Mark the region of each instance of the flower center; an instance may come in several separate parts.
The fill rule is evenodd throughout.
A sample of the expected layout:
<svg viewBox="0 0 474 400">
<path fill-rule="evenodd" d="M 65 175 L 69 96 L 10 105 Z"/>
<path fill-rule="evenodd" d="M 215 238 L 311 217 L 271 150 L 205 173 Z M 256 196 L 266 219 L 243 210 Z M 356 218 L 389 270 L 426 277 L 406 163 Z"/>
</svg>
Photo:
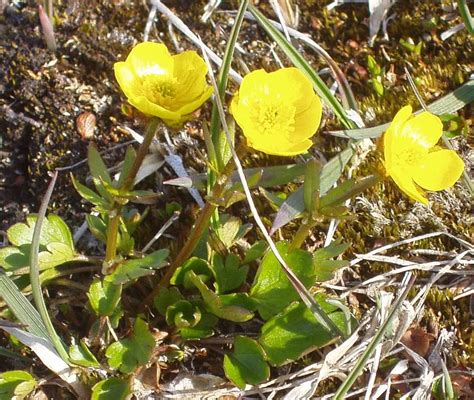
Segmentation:
<svg viewBox="0 0 474 400">
<path fill-rule="evenodd" d="M 285 134 L 289 135 L 292 130 L 292 126 L 294 123 L 294 107 L 289 105 L 285 105 L 281 102 L 266 100 L 255 105 L 252 112 L 252 119 L 256 125 L 256 127 L 261 134 L 268 135 L 274 134 L 275 132 L 279 132 L 279 134 Z"/>
<path fill-rule="evenodd" d="M 403 150 L 395 154 L 394 160 L 395 164 L 402 168 L 408 168 L 416 166 L 426 154 L 426 150 L 421 148 L 405 147 Z"/>
<path fill-rule="evenodd" d="M 163 75 L 162 76 L 156 75 L 149 75 L 144 78 L 143 82 L 144 94 L 147 99 L 153 103 L 169 108 L 175 96 L 176 92 L 177 83 L 177 79 L 171 76 Z"/>
</svg>

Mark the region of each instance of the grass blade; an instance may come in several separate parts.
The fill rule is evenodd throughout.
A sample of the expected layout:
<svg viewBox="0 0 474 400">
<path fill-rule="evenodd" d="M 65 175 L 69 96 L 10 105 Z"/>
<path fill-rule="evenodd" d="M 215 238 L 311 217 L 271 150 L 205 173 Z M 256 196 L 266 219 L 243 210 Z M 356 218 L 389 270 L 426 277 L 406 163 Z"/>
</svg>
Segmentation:
<svg viewBox="0 0 474 400">
<path fill-rule="evenodd" d="M 466 0 L 457 0 L 459 11 L 465 26 L 468 31 L 471 35 L 474 35 L 474 21 L 470 13 Z"/>
<path fill-rule="evenodd" d="M 398 311 L 402 305 L 403 302 L 407 296 L 415 280 L 415 276 L 408 275 L 409 279 L 402 293 L 398 296 L 389 313 L 378 331 L 375 335 L 365 351 L 356 363 L 345 380 L 338 389 L 333 398 L 335 400 L 343 400 L 355 381 L 362 372 L 367 362 L 375 350 L 377 346 L 382 340 L 385 333 L 389 328 Z"/>
<path fill-rule="evenodd" d="M 0 295 L 18 320 L 23 324 L 27 326 L 27 330 L 35 335 L 43 338 L 49 340 L 48 332 L 38 312 L 23 294 L 13 281 L 13 280 L 4 273 L 0 271 Z"/>
<path fill-rule="evenodd" d="M 31 247 L 30 258 L 30 279 L 32 290 L 34 300 L 39 313 L 48 333 L 49 337 L 62 359 L 66 362 L 68 362 L 68 355 L 66 350 L 55 330 L 49 316 L 43 296 L 39 274 L 39 264 L 38 260 L 39 256 L 40 237 L 42 224 L 45 218 L 48 204 L 57 178 L 58 172 L 56 171 L 49 185 L 41 204 L 34 230 Z"/>
<path fill-rule="evenodd" d="M 217 85 L 218 87 L 218 93 L 216 93 L 220 98 L 223 103 L 225 103 L 225 91 L 227 87 L 229 74 L 234 53 L 235 47 L 248 5 L 248 0 L 243 0 L 240 4 L 230 35 L 223 58 L 222 64 L 219 72 Z M 221 154 L 219 154 L 220 150 L 219 142 L 220 128 L 220 121 L 216 101 L 214 100 L 212 109 L 210 130 L 212 139 L 216 153 L 217 165 L 220 172 L 224 167 Z"/>
<path fill-rule="evenodd" d="M 309 64 L 287 40 L 281 32 L 273 26 L 269 20 L 254 7 L 249 4 L 249 10 L 258 22 L 272 38 L 281 48 L 296 67 L 300 69 L 311 81 L 315 90 L 327 105 L 332 109 L 336 116 L 346 128 L 354 128 L 355 124 L 350 120 L 341 104 L 335 96 L 331 93 L 329 89 Z"/>
</svg>

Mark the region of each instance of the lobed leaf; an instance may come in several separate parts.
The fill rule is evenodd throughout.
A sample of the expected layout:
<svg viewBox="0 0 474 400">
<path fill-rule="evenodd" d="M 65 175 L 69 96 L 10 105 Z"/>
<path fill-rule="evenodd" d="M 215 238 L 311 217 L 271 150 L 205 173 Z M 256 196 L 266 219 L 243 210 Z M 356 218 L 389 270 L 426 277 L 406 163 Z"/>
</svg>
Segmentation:
<svg viewBox="0 0 474 400">
<path fill-rule="evenodd" d="M 296 360 L 309 351 L 326 346 L 335 339 L 315 318 L 311 312 L 303 303 L 295 302 L 287 307 L 284 311 L 270 319 L 261 327 L 261 335 L 258 341 L 264 350 L 268 357 L 270 364 L 277 366 Z M 330 307 L 319 297 L 318 302 L 325 310 L 328 314 L 329 318 L 344 332 L 346 327 L 346 320 L 343 312 L 329 312 L 335 309 Z"/>
<path fill-rule="evenodd" d="M 110 378 L 106 379 L 99 382 L 93 386 L 91 400 L 125 400 L 130 396 L 132 392 L 129 380 L 116 378 L 115 376 Z"/>
<path fill-rule="evenodd" d="M 136 318 L 134 326 L 133 333 L 130 337 L 111 344 L 106 351 L 106 355 L 109 365 L 113 368 L 118 369 L 123 373 L 130 373 L 140 366 L 144 365 L 150 360 L 151 354 L 155 346 L 155 340 L 146 323 L 141 318 Z"/>
<path fill-rule="evenodd" d="M 242 389 L 248 384 L 256 385 L 268 379 L 270 375 L 270 369 L 266 361 L 266 356 L 261 346 L 254 340 L 250 338 L 242 336 L 236 336 L 234 343 L 234 350 L 232 354 L 226 354 L 224 357 L 224 371 L 227 377 L 237 386 Z"/>
<path fill-rule="evenodd" d="M 169 254 L 169 249 L 161 249 L 149 254 L 142 258 L 128 260 L 120 264 L 113 273 L 107 276 L 107 280 L 116 284 L 121 284 L 126 283 L 147 275 L 153 274 L 156 270 L 164 267 L 168 264 L 166 260 Z"/>
</svg>

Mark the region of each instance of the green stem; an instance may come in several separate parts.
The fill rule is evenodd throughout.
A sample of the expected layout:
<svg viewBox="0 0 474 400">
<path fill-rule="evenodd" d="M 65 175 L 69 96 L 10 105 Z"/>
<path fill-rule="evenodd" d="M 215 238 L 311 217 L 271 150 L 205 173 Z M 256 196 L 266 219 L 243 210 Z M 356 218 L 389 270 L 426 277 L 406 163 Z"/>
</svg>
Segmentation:
<svg viewBox="0 0 474 400">
<path fill-rule="evenodd" d="M 109 217 L 109 222 L 107 228 L 107 234 L 106 251 L 105 260 L 107 263 L 113 261 L 116 255 L 117 240 L 120 223 L 120 219 L 121 215 L 122 207 L 121 205 L 116 205 L 116 206 Z"/>
<path fill-rule="evenodd" d="M 316 221 L 310 218 L 308 218 L 304 223 L 303 221 L 296 233 L 291 243 L 290 244 L 290 249 L 296 249 L 301 248 L 301 247 L 306 239 L 310 234 L 312 230 L 312 228 L 316 225 Z"/>
<path fill-rule="evenodd" d="M 139 148 L 132 166 L 120 189 L 127 191 L 133 188 L 135 179 L 145 157 L 148 153 L 150 145 L 158 130 L 160 121 L 156 118 L 152 118 L 147 126 L 144 139 Z M 117 250 L 117 242 L 118 232 L 120 225 L 120 221 L 122 214 L 123 205 L 115 203 L 109 221 L 107 229 L 107 235 L 106 252 L 103 273 L 106 274 L 110 272 L 110 268 L 116 256 Z"/>
<path fill-rule="evenodd" d="M 154 298 L 163 287 L 167 287 L 176 269 L 180 266 L 191 256 L 199 241 L 202 235 L 208 227 L 211 218 L 217 209 L 217 207 L 213 202 L 207 201 L 192 229 L 185 243 L 169 267 L 157 286 L 153 290 L 145 299 L 141 305 L 144 306 L 151 303 Z M 214 186 L 210 198 L 213 199 L 220 199 L 224 194 L 226 184 L 232 173 L 235 167 L 233 162 L 231 159 L 226 165 L 221 175 Z M 238 151 L 243 149 L 239 148 Z"/>
</svg>

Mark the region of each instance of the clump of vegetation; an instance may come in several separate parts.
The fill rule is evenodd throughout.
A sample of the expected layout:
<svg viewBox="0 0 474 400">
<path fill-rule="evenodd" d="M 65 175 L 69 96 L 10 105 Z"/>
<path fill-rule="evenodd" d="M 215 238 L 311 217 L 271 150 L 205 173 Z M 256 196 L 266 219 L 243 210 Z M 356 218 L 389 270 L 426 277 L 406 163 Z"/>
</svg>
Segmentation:
<svg viewBox="0 0 474 400">
<path fill-rule="evenodd" d="M 448 273 L 459 274 L 473 248 L 469 242 L 450 233 L 432 232 L 406 239 L 387 209 L 398 207 L 391 197 L 408 199 L 418 218 L 428 215 L 440 192 L 452 188 L 459 179 L 473 195 L 463 160 L 449 140 L 463 135 L 465 123 L 455 112 L 473 100 L 471 81 L 429 108 L 424 103 L 414 81 L 411 88 L 425 110 L 414 114 L 411 106 L 403 104 L 389 124 L 366 129 L 347 79 L 332 58 L 322 51 L 342 94 L 338 98 L 289 39 L 283 16 L 280 30 L 253 5 L 241 0 L 221 61 L 193 32 L 188 32 L 197 49 L 172 53 L 165 44 L 147 41 L 134 45 L 124 61 L 117 61 L 113 68 L 119 86 L 128 101 L 121 111 L 129 116 L 138 113 L 146 125 L 144 136 L 132 131 L 139 146 L 128 145 L 122 160 L 114 166 L 108 165 L 97 145 L 88 145 L 87 162 L 90 178 L 83 180 L 71 173 L 69 178 L 80 197 L 90 205 L 84 227 L 96 250 L 80 246 L 68 223 L 57 214 L 47 212 L 59 171 L 54 173 L 38 212 L 7 228 L 8 245 L 0 248 L 0 294 L 6 305 L 0 328 L 8 334 L 9 345 L 2 349 L 3 356 L 30 363 L 29 350 L 78 398 L 123 399 L 167 391 L 175 395 L 246 395 L 258 394 L 262 388 L 287 391 L 288 398 L 308 398 L 324 388 L 336 399 L 343 399 L 366 371 L 362 393 L 427 396 L 454 398 L 467 390 L 448 368 L 445 354 L 456 338 L 445 323 L 432 325 L 429 331 L 420 327 L 426 302 L 442 302 L 432 287 Z M 293 66 L 249 71 L 242 77 L 231 68 L 247 10 Z M 180 176 L 163 183 L 179 190 L 187 189 L 201 207 L 185 228 L 182 244 L 164 236 L 182 212 L 184 202 L 168 201 L 155 189 L 154 175 L 163 164 L 162 157 Z M 208 170 L 201 176 L 181 171 L 169 138 L 180 134 L 185 124 L 203 127 L 203 160 Z M 0 374 L 0 398 L 28 398 L 45 385 L 36 373 L 13 369 Z M 439 255 L 435 262 L 419 262 L 389 255 L 394 248 L 445 234 L 463 250 L 456 254 L 426 249 L 413 256 Z M 332 133 L 349 140 L 342 149 L 333 144 L 329 161 L 310 153 L 324 114 L 330 114 L 344 130 Z M 72 302 L 51 301 L 43 287 L 57 283 L 82 292 L 84 307 L 79 316 L 72 309 Z M 199 369 L 195 377 L 168 371 L 181 363 L 207 356 L 197 350 L 216 351 L 209 374 Z M 383 99 L 386 70 L 370 54 L 367 59 L 372 90 Z M 343 286 L 340 278 L 363 260 L 372 261 L 374 276 Z M 56 318 L 57 313 L 70 316 L 79 325 L 89 319 L 87 332 L 80 336 Z M 374 250 L 367 252 L 370 230 L 389 231 L 393 244 L 373 243 Z M 92 136 L 96 121 L 87 115 L 78 120 L 81 135 Z M 262 156 L 299 157 L 295 163 L 258 164 Z M 355 219 L 354 202 L 376 220 L 367 227 Z M 144 240 L 147 224 L 157 216 L 164 222 L 157 233 Z M 153 2 L 152 19 L 159 6 L 182 31 L 188 29 L 160 2 Z M 349 261 L 342 257 L 351 245 L 367 250 Z M 423 46 L 400 42 L 416 58 Z M 389 188 L 387 195 L 371 201 L 366 199 L 381 188 Z M 349 237 L 335 237 L 339 222 Z M 210 114 L 198 111 L 206 102 L 212 103 Z M 314 242 L 322 227 L 328 228 L 319 244 Z M 275 9 L 289 13 L 292 2 L 280 2 L 286 7 Z M 418 367 L 423 370 L 422 379 L 411 379 Z M 298 366 L 298 372 L 287 374 L 287 364 Z M 210 57 L 220 65 L 215 76 L 210 61 Z M 42 21 L 53 14 L 50 8 L 41 14 Z M 252 168 L 242 166 L 244 159 L 253 159 Z M 384 263 L 394 264 L 398 269 L 387 271 Z M 377 147 L 370 140 L 381 136 Z M 232 76 L 238 89 L 228 83 Z M 34 305 L 24 296 L 31 293 Z M 79 274 L 87 279 L 71 279 Z"/>
</svg>

